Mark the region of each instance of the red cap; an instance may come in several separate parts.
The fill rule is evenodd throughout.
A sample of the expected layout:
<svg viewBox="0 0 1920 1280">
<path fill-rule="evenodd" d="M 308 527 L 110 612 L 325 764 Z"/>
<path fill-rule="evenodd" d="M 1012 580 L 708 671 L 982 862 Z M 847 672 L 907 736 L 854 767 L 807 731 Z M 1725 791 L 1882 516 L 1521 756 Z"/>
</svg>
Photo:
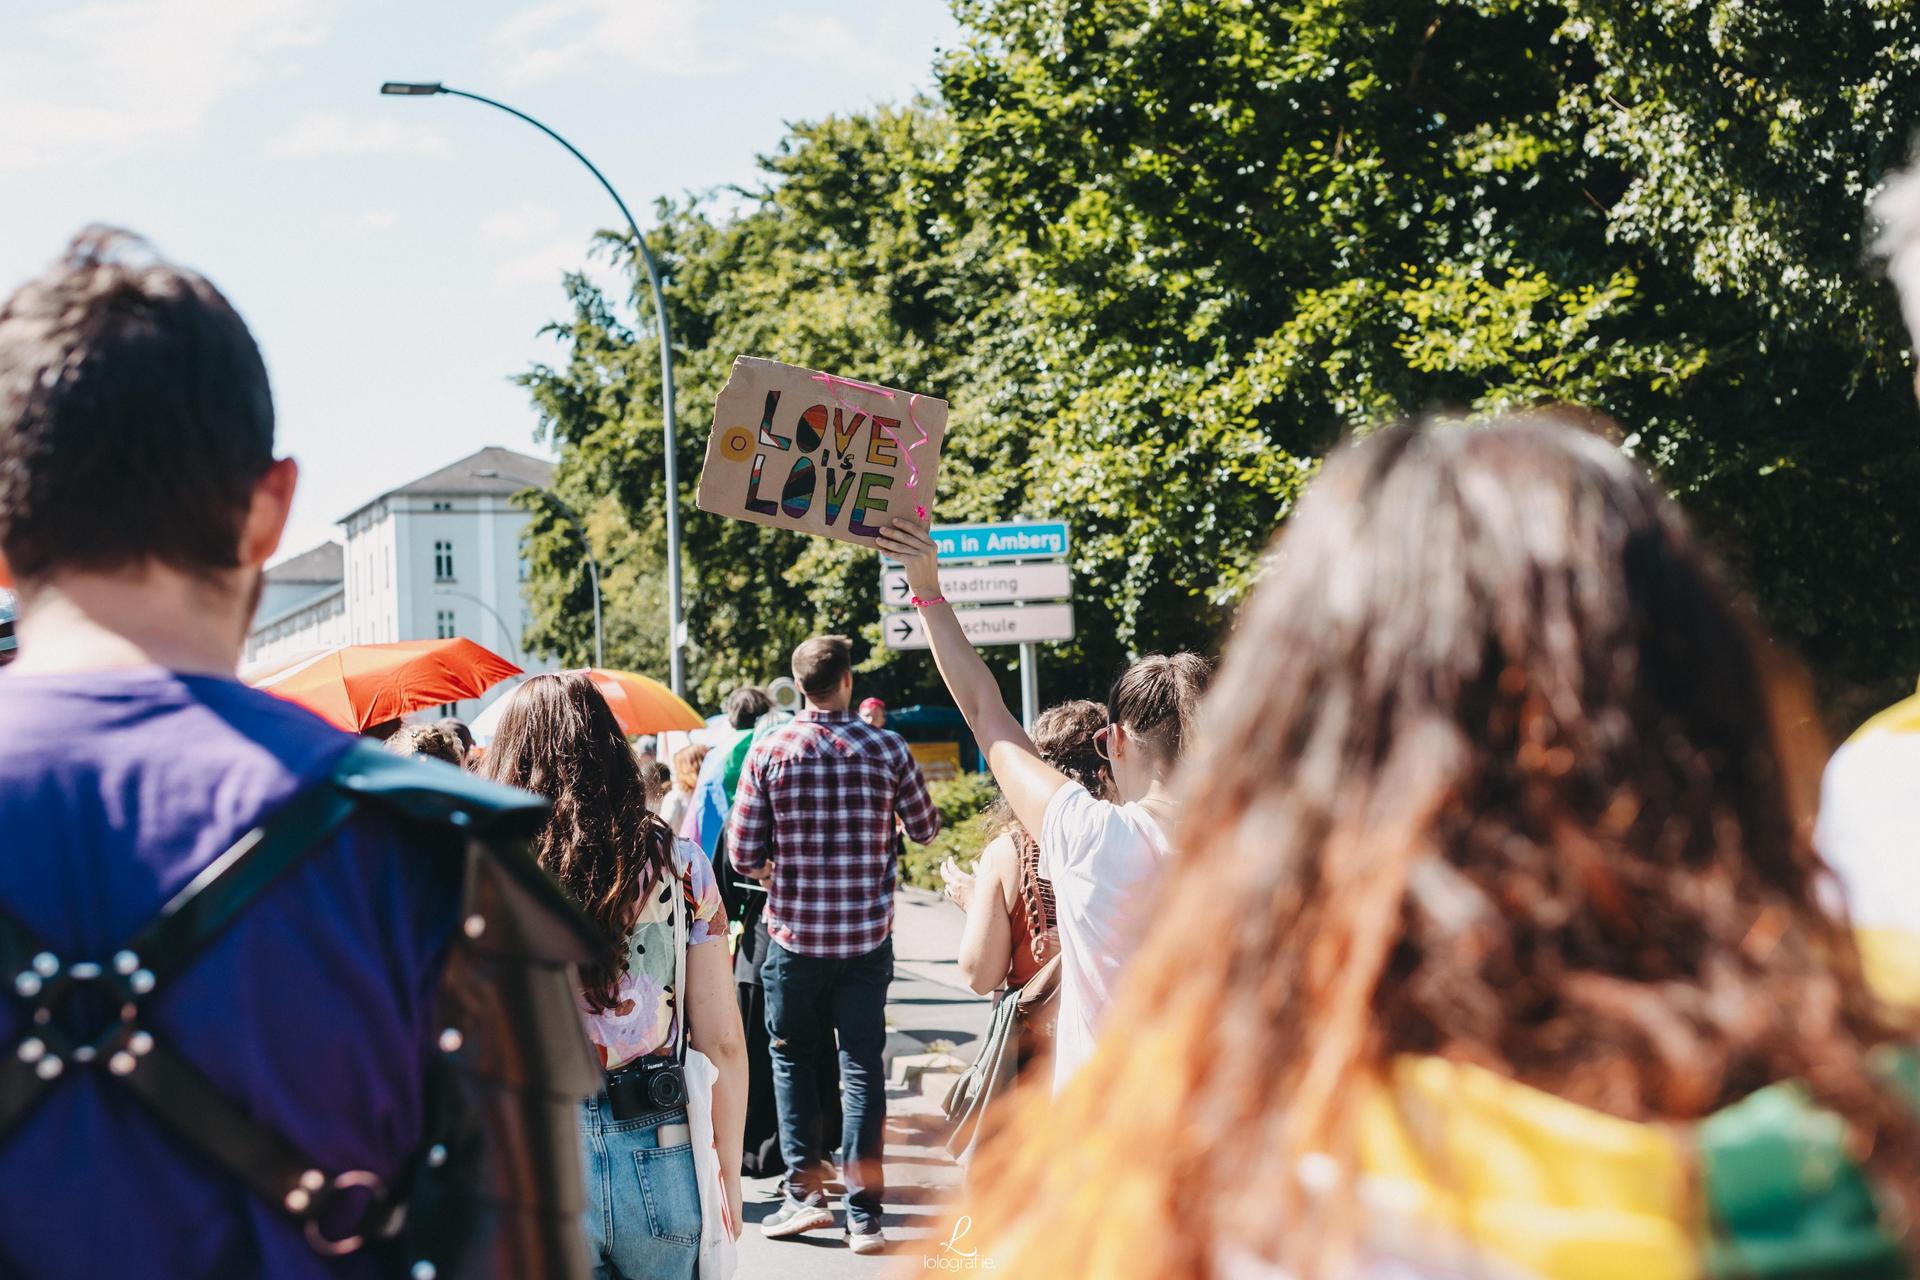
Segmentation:
<svg viewBox="0 0 1920 1280">
<path fill-rule="evenodd" d="M 866 697 L 859 705 L 859 709 L 863 711 L 870 709 L 886 710 L 886 705 L 883 700 L 876 697 Z"/>
</svg>

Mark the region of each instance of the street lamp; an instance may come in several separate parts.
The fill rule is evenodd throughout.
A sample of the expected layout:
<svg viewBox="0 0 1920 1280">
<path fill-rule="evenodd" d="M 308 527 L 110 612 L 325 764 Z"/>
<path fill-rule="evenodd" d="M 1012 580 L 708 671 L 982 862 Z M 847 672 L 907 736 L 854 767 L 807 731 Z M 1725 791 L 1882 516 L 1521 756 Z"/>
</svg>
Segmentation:
<svg viewBox="0 0 1920 1280">
<path fill-rule="evenodd" d="M 435 587 L 433 594 L 468 600 L 479 607 L 493 619 L 509 649 L 509 657 L 517 666 L 521 661 L 518 648 L 508 624 L 498 611 L 479 597 L 470 593 L 443 587 Z"/>
<path fill-rule="evenodd" d="M 538 495 L 556 508 L 580 538 L 588 564 L 593 601 L 595 668 L 605 668 L 602 630 L 602 613 L 599 566 L 583 524 L 570 506 L 550 489 L 532 488 L 525 492 Z M 679 666 L 675 650 L 675 670 Z"/>
<path fill-rule="evenodd" d="M 566 139 L 538 120 L 504 103 L 473 93 L 450 88 L 436 82 L 384 82 L 379 92 L 391 96 L 424 96 L 447 95 L 465 98 L 499 109 L 530 124 L 560 144 L 589 170 L 612 198 L 627 221 L 652 292 L 660 338 L 664 438 L 669 625 L 670 685 L 675 693 L 683 696 L 685 679 L 682 640 L 682 589 L 671 334 L 666 305 L 657 269 L 640 230 L 622 198 L 601 171 Z M 601 665 L 598 572 L 589 547 L 589 565 L 594 583 L 596 650 L 596 665 Z"/>
</svg>

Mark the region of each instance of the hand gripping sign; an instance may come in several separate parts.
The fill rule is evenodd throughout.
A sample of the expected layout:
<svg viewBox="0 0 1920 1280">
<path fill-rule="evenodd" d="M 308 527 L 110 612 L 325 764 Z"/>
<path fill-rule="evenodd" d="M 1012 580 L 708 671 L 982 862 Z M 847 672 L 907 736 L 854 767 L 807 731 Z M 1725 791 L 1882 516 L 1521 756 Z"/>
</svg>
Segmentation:
<svg viewBox="0 0 1920 1280">
<path fill-rule="evenodd" d="M 738 357 L 718 398 L 697 497 L 700 509 L 727 517 L 872 546 L 881 528 L 898 515 L 924 519 L 933 505 L 939 457 L 949 406 L 943 400 L 754 357 Z"/>
</svg>

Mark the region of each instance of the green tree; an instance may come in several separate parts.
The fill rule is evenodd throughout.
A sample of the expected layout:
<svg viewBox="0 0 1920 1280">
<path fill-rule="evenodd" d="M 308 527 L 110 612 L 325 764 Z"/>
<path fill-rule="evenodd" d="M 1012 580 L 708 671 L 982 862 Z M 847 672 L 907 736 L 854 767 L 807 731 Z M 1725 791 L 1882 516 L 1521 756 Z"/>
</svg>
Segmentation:
<svg viewBox="0 0 1920 1280">
<path fill-rule="evenodd" d="M 743 210 L 723 219 L 705 205 L 662 206 L 654 247 L 663 271 L 676 342 L 677 413 L 688 428 L 680 444 L 689 654 L 695 692 L 710 706 L 734 684 L 782 673 L 792 647 L 811 633 L 835 631 L 876 636 L 877 560 L 873 553 L 724 520 L 693 509 L 691 501 L 715 399 L 736 354 L 764 355 L 919 389 L 966 384 L 975 353 L 951 337 L 984 317 L 981 298 L 1008 292 L 997 263 L 940 219 L 930 186 L 942 175 L 919 159 L 937 155 L 945 130 L 936 114 L 914 107 L 798 127 L 766 161 L 769 184 L 758 193 L 731 193 Z M 632 625 L 608 630 L 608 660 L 664 670 L 664 536 L 657 336 L 630 330 L 589 281 L 569 277 L 572 319 L 549 330 L 565 347 L 565 365 L 537 367 L 524 376 L 547 436 L 561 447 L 556 486 L 569 501 L 606 519 L 588 519 L 604 557 L 630 567 L 631 578 L 606 582 L 607 599 L 648 584 L 645 614 L 620 606 Z M 578 543 L 564 526 L 539 520 L 530 534 L 535 648 L 576 659 L 590 644 Z M 982 438 L 958 429 L 943 475 L 944 510 L 982 509 L 1018 482 L 1018 462 Z M 932 674 L 924 661 L 877 677 L 894 698 L 932 692 Z"/>
<path fill-rule="evenodd" d="M 1386 419 L 1436 409 L 1472 414 L 1565 401 L 1608 413 L 1729 556 L 1774 628 L 1814 662 L 1841 720 L 1897 693 L 1920 668 L 1920 453 L 1906 347 L 1887 290 L 1860 261 L 1864 200 L 1903 151 L 1920 74 L 1914 11 L 1890 0 L 1841 5 L 1725 0 L 958 0 L 969 39 L 941 62 L 934 101 L 796 128 L 767 161 L 767 184 L 723 217 L 712 203 L 662 210 L 688 422 L 702 420 L 734 354 L 762 354 L 943 393 L 954 403 L 940 513 L 947 518 L 1062 515 L 1074 522 L 1082 640 L 1050 661 L 1049 690 L 1097 691 L 1126 652 L 1212 643 L 1255 570 L 1259 553 L 1333 441 Z M 703 692 L 778 668 L 791 641 L 818 627 L 852 630 L 872 619 L 871 555 L 689 514 L 690 607 Z M 562 483 L 606 520 L 608 545 L 632 541 L 635 591 L 658 569 L 658 462 L 650 340 L 623 331 L 577 280 L 568 367 L 529 376 L 543 420 L 563 445 Z M 580 585 L 557 539 L 536 557 L 542 645 L 578 645 Z M 925 659 L 875 660 L 881 685 L 910 696 L 930 688 Z M 693 476 L 704 433 L 693 430 L 681 465 Z"/>
</svg>

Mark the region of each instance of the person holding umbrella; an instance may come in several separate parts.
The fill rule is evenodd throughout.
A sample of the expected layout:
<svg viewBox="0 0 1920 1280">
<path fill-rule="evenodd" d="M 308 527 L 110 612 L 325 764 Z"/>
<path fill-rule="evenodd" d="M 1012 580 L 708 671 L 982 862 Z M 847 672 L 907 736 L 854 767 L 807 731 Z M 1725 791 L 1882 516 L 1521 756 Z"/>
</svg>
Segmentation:
<svg viewBox="0 0 1920 1280">
<path fill-rule="evenodd" d="M 0 304 L 0 586 L 17 586 L 22 657 L 0 680 L 0 991 L 0 1198 L 10 1206 L 0 1270 L 24 1277 L 271 1275 L 277 1277 L 584 1277 L 583 1187 L 573 1108 L 600 1085 L 594 1057 L 577 1022 L 544 1014 L 571 1001 L 572 965 L 597 956 L 597 932 L 528 860 L 527 841 L 546 818 L 538 799 L 435 765 L 400 759 L 234 677 L 264 571 L 288 519 L 297 466 L 274 455 L 274 410 L 263 361 L 241 317 L 204 277 L 161 261 L 125 232 L 86 231 L 48 272 Z"/>
</svg>

